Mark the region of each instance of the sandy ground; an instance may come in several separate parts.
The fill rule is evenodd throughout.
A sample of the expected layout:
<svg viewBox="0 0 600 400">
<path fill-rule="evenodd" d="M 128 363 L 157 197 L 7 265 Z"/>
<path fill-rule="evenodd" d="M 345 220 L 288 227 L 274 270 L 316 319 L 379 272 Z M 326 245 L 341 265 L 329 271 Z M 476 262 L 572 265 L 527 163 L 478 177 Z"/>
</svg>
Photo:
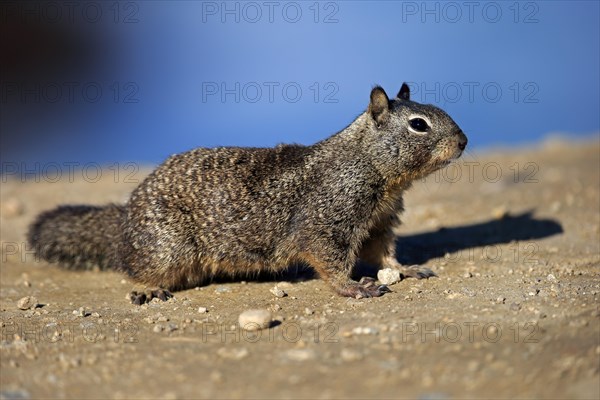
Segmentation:
<svg viewBox="0 0 600 400">
<path fill-rule="evenodd" d="M 406 195 L 405 223 L 398 234 L 399 260 L 406 264 L 425 264 L 440 276 L 423 281 L 408 279 L 391 286 L 393 292 L 376 299 L 349 299 L 335 296 L 326 284 L 306 270 L 244 282 L 221 282 L 182 292 L 169 301 L 133 306 L 125 297 L 130 290 L 142 289 L 116 272 L 72 272 L 36 260 L 24 242 L 25 229 L 36 213 L 62 203 L 103 203 L 123 200 L 145 173 L 124 165 L 104 170 L 98 182 L 93 165 L 83 174 L 64 167 L 60 179 L 50 166 L 38 182 L 31 176 L 25 182 L 18 176 L 2 177 L 1 193 L 0 386 L 2 399 L 41 398 L 393 398 L 416 397 L 423 399 L 484 398 L 600 398 L 600 147 L 598 142 L 571 143 L 551 140 L 527 149 L 465 154 L 461 162 L 419 183 Z M 270 329 L 248 334 L 237 327 L 238 314 L 249 308 L 270 309 L 276 322 Z M 40 307 L 21 311 L 16 305 L 23 296 L 35 296 Z M 279 299 L 269 291 L 277 284 L 289 295 Z"/>
</svg>

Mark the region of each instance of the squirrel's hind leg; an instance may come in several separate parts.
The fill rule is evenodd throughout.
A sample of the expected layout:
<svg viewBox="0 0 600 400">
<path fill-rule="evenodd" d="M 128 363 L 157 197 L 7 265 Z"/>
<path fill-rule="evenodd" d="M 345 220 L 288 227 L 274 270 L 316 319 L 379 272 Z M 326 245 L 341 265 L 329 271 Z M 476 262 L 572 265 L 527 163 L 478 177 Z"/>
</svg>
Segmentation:
<svg viewBox="0 0 600 400">
<path fill-rule="evenodd" d="M 128 294 L 128 297 L 132 304 L 136 305 L 140 305 L 151 302 L 155 297 L 162 301 L 166 301 L 174 296 L 168 290 L 157 288 L 159 289 L 149 289 L 144 292 L 133 291 Z"/>
<path fill-rule="evenodd" d="M 199 258 L 200 250 L 195 242 L 178 227 L 173 225 L 169 226 L 154 224 L 148 224 L 144 230 L 135 226 L 124 234 L 119 250 L 119 255 L 121 259 L 121 269 L 125 272 L 134 280 L 145 285 L 150 288 L 160 288 L 150 293 L 150 297 L 169 299 L 168 291 L 174 291 L 192 288 L 203 284 L 206 279 L 206 271 L 201 264 Z M 167 233 L 163 232 L 168 229 Z"/>
</svg>

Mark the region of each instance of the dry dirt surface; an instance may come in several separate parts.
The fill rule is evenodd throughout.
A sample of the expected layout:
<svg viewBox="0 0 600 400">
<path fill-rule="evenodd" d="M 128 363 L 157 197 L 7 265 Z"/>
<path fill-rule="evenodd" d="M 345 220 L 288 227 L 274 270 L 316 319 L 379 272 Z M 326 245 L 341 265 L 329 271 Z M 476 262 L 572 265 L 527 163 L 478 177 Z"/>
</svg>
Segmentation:
<svg viewBox="0 0 600 400">
<path fill-rule="evenodd" d="M 131 290 L 145 290 L 117 272 L 67 271 L 37 260 L 24 242 L 27 226 L 38 212 L 62 204 L 121 202 L 145 173 L 134 165 L 110 165 L 99 177 L 94 165 L 71 172 L 68 166 L 40 166 L 41 177 L 4 174 L 1 187 L 1 287 L 0 398 L 5 399 L 46 398 L 395 398 L 447 399 L 462 398 L 599 398 L 600 376 L 600 147 L 597 141 L 570 143 L 555 138 L 530 148 L 468 153 L 459 162 L 417 184 L 407 194 L 404 224 L 398 233 L 399 260 L 406 265 L 421 264 L 434 270 L 439 277 L 423 280 L 407 279 L 390 286 L 393 292 L 374 299 L 342 299 L 305 268 L 294 269 L 283 275 L 237 282 L 223 281 L 178 293 L 166 302 L 155 300 L 138 307 L 125 298 Z M 247 309 L 270 310 L 274 321 L 269 329 L 248 332 L 238 328 L 238 316 Z"/>
</svg>

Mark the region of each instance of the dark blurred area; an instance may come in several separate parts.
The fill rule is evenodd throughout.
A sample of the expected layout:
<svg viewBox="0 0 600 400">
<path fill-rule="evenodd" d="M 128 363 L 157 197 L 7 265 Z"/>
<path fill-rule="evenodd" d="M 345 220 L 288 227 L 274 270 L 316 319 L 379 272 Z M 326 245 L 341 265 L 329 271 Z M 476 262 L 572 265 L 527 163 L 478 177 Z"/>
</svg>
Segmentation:
<svg viewBox="0 0 600 400">
<path fill-rule="evenodd" d="M 119 41 L 114 39 L 114 30 L 108 29 L 107 2 L 85 4 L 73 2 L 66 3 L 31 1 L 2 1 L 0 5 L 0 100 L 1 104 L 0 121 L 0 157 L 4 160 L 19 161 L 28 156 L 35 156 L 36 150 L 56 146 L 66 145 L 73 136 L 81 135 L 84 130 L 79 127 L 83 115 L 95 110 L 85 108 L 86 99 L 92 102 L 96 98 L 99 78 L 110 74 L 122 52 L 114 47 Z M 72 129 L 64 129 L 66 125 Z"/>
</svg>

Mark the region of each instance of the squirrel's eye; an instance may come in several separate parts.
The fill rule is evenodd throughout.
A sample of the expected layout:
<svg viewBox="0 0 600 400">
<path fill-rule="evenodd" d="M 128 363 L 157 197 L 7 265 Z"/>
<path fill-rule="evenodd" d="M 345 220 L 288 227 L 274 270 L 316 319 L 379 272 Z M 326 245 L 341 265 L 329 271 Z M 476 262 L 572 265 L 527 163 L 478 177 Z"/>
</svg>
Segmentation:
<svg viewBox="0 0 600 400">
<path fill-rule="evenodd" d="M 420 118 L 412 118 L 414 119 L 409 120 L 410 127 L 416 131 L 419 132 L 426 132 L 429 130 L 429 126 L 427 122 L 424 119 Z"/>
</svg>

